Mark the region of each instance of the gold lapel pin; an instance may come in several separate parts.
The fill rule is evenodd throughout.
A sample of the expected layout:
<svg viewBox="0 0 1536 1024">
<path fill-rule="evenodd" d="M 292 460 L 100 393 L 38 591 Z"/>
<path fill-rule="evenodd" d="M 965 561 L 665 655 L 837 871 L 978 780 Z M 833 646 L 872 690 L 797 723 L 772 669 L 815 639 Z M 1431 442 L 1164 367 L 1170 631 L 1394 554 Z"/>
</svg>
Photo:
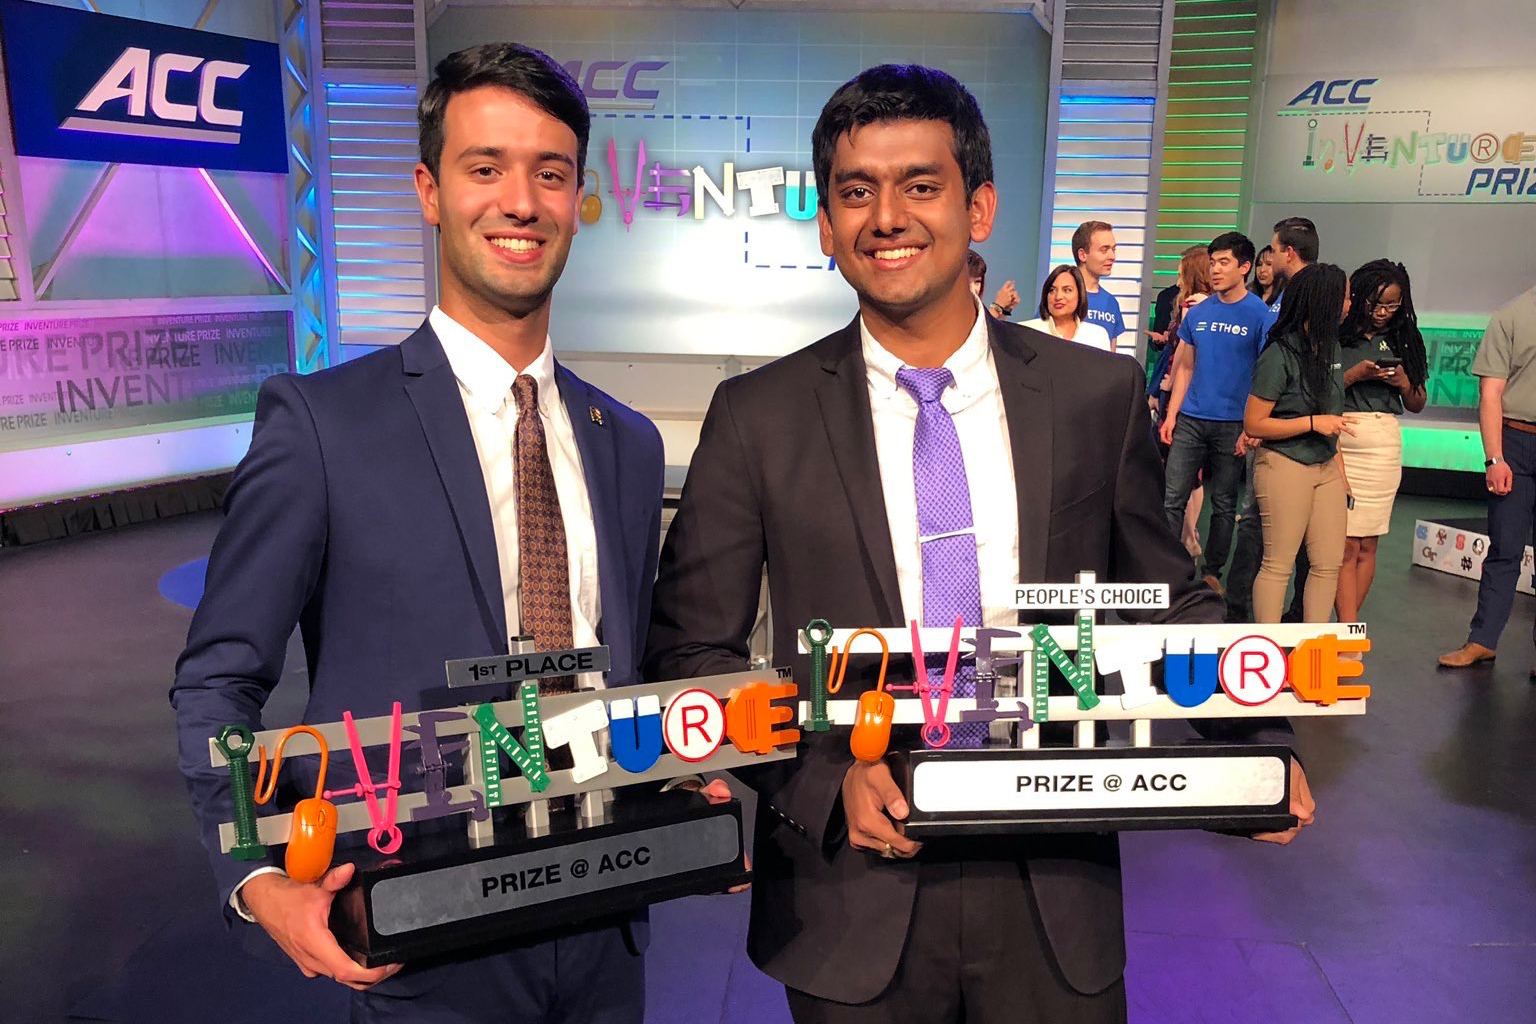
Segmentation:
<svg viewBox="0 0 1536 1024">
<path fill-rule="evenodd" d="M 603 426 L 603 416 L 601 410 L 595 406 L 589 406 L 589 415 L 592 422 L 599 426 Z"/>
</svg>

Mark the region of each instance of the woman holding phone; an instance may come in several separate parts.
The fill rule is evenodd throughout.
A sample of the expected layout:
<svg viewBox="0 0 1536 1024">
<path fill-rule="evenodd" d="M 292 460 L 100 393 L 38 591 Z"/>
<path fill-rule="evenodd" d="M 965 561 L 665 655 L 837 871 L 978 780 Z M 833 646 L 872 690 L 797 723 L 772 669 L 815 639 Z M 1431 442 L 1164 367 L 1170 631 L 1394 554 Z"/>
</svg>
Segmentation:
<svg viewBox="0 0 1536 1024">
<path fill-rule="evenodd" d="M 1298 550 L 1305 542 L 1311 564 L 1303 595 L 1304 621 L 1325 623 L 1330 618 L 1345 542 L 1348 483 L 1336 440 L 1347 428 L 1343 418 L 1344 384 L 1338 343 L 1340 324 L 1348 305 L 1347 281 L 1343 270 L 1331 264 L 1313 264 L 1296 273 L 1283 295 L 1281 309 L 1255 365 L 1244 415 L 1243 432 L 1264 443 L 1255 459 L 1254 486 L 1262 526 L 1263 558 L 1251 595 L 1256 622 L 1279 623 L 1288 583 Z"/>
<path fill-rule="evenodd" d="M 1402 443 L 1398 417 L 1404 412 L 1418 413 L 1427 405 L 1427 357 L 1412 301 L 1409 276 L 1402 264 L 1378 258 L 1357 269 L 1350 279 L 1351 307 L 1339 333 L 1345 386 L 1344 419 L 1351 432 L 1340 436 L 1339 449 L 1347 461 L 1353 501 L 1347 517 L 1347 533 L 1336 601 L 1339 622 L 1355 622 L 1374 577 L 1379 538 L 1388 532 L 1394 501 L 1402 476 Z"/>
</svg>

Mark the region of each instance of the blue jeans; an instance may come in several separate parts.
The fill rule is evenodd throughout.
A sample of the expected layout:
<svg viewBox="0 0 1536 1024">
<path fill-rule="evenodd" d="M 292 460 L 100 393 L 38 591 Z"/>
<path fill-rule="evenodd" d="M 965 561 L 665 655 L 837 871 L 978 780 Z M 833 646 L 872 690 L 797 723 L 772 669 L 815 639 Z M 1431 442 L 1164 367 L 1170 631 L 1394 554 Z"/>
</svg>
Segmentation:
<svg viewBox="0 0 1536 1024">
<path fill-rule="evenodd" d="M 1257 450 L 1250 450 L 1244 460 L 1244 474 L 1245 494 L 1237 515 L 1236 538 L 1225 589 L 1226 619 L 1230 622 L 1253 622 L 1252 597 L 1253 585 L 1261 564 L 1263 552 L 1261 524 L 1253 483 L 1254 464 L 1257 454 Z"/>
<path fill-rule="evenodd" d="M 1502 433 L 1504 457 L 1511 470 L 1513 481 L 1511 491 L 1505 495 L 1488 494 L 1488 527 L 1490 546 L 1483 565 L 1476 612 L 1472 621 L 1468 640 L 1495 649 L 1510 613 L 1526 545 L 1531 541 L 1533 521 L 1536 517 L 1536 435 L 1505 427 Z"/>
<path fill-rule="evenodd" d="M 1209 535 L 1203 551 L 1203 574 L 1219 578 L 1231 549 L 1238 497 L 1243 485 L 1244 459 L 1233 454 L 1241 431 L 1241 421 L 1223 421 L 1202 419 L 1180 414 L 1177 420 L 1165 467 L 1165 514 L 1170 528 L 1177 537 L 1181 534 L 1186 507 L 1201 468 L 1205 470 L 1204 484 L 1206 499 L 1211 509 Z"/>
</svg>

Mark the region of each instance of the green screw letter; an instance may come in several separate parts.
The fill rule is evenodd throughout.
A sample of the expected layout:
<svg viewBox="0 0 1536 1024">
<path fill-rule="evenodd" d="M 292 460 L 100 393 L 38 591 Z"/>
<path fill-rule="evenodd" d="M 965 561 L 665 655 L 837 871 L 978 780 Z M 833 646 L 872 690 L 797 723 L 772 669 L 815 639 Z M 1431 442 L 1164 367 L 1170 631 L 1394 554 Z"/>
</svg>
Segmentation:
<svg viewBox="0 0 1536 1024">
<path fill-rule="evenodd" d="M 265 858 L 268 849 L 258 841 L 258 836 L 251 778 L 249 773 L 248 756 L 254 747 L 254 738 L 250 729 L 243 725 L 230 725 L 223 728 L 216 740 L 216 744 L 228 761 L 237 839 L 229 854 L 238 860 L 251 861 Z"/>
<path fill-rule="evenodd" d="M 811 621 L 804 630 L 810 650 L 812 683 L 810 717 L 801 724 L 803 729 L 814 732 L 829 731 L 831 726 L 827 713 L 827 646 L 832 636 L 832 628 L 826 620 L 818 619 Z"/>
</svg>

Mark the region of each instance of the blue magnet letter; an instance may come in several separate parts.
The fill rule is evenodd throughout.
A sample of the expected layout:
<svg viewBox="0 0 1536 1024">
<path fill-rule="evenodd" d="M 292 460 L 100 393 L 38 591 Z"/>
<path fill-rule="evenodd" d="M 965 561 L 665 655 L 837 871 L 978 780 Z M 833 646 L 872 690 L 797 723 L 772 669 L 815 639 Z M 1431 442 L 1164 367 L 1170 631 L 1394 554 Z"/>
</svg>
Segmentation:
<svg viewBox="0 0 1536 1024">
<path fill-rule="evenodd" d="M 1178 706 L 1189 708 L 1198 707 L 1213 695 L 1219 683 L 1219 659 L 1215 650 L 1201 650 L 1210 645 L 1196 640 L 1193 654 L 1168 650 L 1165 656 L 1165 672 L 1164 683 L 1167 694 Z"/>
<path fill-rule="evenodd" d="M 642 773 L 654 766 L 663 751 L 663 739 L 659 697 L 646 695 L 637 701 L 630 699 L 609 701 L 610 735 L 610 750 L 612 758 L 623 768 L 630 773 Z"/>
</svg>

